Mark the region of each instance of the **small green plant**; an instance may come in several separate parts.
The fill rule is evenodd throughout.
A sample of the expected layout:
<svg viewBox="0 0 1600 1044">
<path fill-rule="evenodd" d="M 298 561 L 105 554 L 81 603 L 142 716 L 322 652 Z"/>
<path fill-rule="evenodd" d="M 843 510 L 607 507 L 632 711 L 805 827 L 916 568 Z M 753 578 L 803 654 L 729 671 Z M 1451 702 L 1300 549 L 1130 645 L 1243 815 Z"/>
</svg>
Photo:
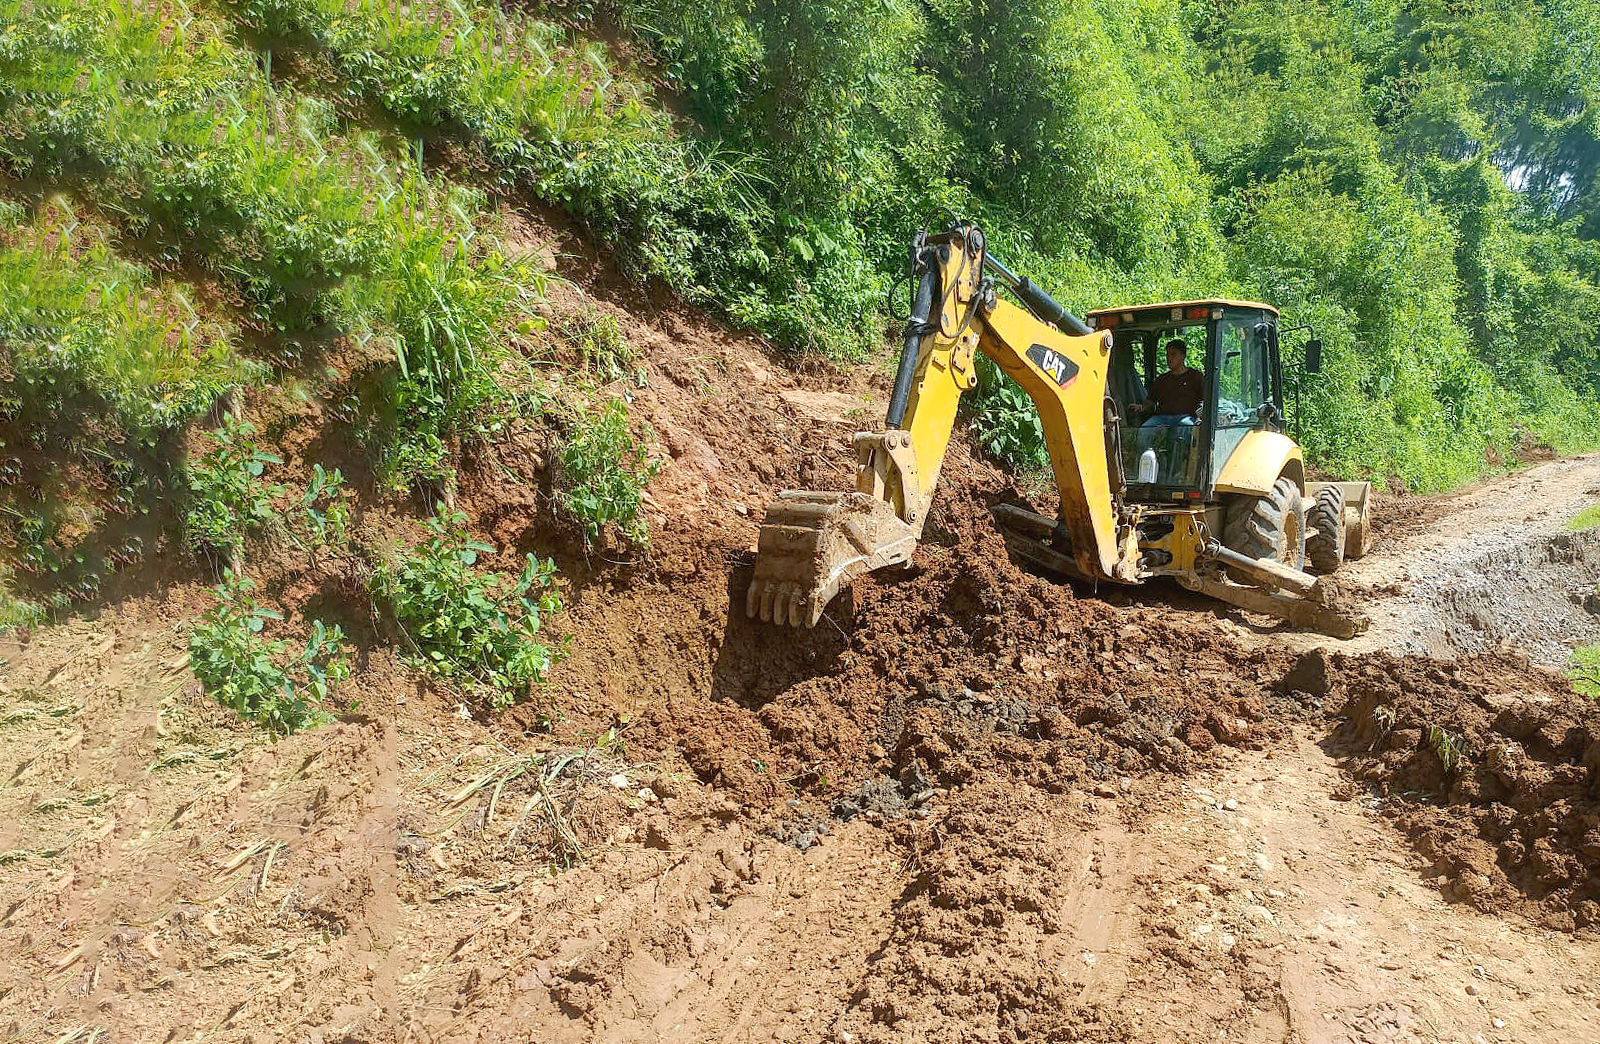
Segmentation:
<svg viewBox="0 0 1600 1044">
<path fill-rule="evenodd" d="M 1576 691 L 1593 699 L 1600 699 L 1600 643 L 1594 643 L 1576 648 L 1572 651 L 1567 673 Z"/>
<path fill-rule="evenodd" d="M 313 468 L 313 474 L 297 506 L 290 526 L 297 541 L 315 552 L 327 547 L 341 545 L 347 536 L 349 509 L 344 499 L 344 480 L 340 469 L 326 470 L 318 463 Z"/>
<path fill-rule="evenodd" d="M 49 619 L 49 607 L 37 601 L 20 596 L 11 590 L 7 577 L 0 575 L 0 634 L 41 625 Z"/>
<path fill-rule="evenodd" d="M 648 522 L 640 515 L 644 487 L 660 470 L 660 461 L 651 459 L 646 448 L 629 433 L 626 402 L 613 397 L 597 415 L 582 417 L 575 433 L 560 452 L 562 483 L 561 503 L 583 527 L 586 542 L 594 544 L 608 525 L 615 525 L 628 540 L 640 546 L 648 542 Z"/>
<path fill-rule="evenodd" d="M 248 422 L 229 419 L 212 434 L 213 448 L 189 466 L 188 483 L 190 502 L 185 517 L 185 528 L 191 548 L 202 554 L 214 554 L 232 560 L 242 548 L 245 533 L 259 531 L 276 517 L 271 501 L 285 491 L 282 486 L 261 481 L 266 464 L 282 464 L 282 459 L 260 450 L 254 442 L 255 427 Z"/>
<path fill-rule="evenodd" d="M 1587 530 L 1600 526 L 1600 502 L 1584 508 L 1567 522 L 1566 529 L 1572 532 Z"/>
<path fill-rule="evenodd" d="M 544 621 L 562 607 L 554 585 L 555 564 L 529 554 L 518 577 L 476 569 L 480 554 L 495 552 L 493 547 L 469 538 L 464 513 L 441 510 L 427 523 L 429 538 L 376 569 L 370 582 L 372 593 L 388 606 L 410 645 L 409 658 L 418 667 L 444 678 L 481 685 L 489 690 L 492 706 L 503 707 L 526 695 L 531 685 L 544 681 L 558 653 L 540 639 Z"/>
<path fill-rule="evenodd" d="M 559 319 L 556 325 L 559 332 L 579 356 L 583 364 L 593 370 L 602 381 L 607 383 L 631 376 L 636 372 L 637 352 L 627 341 L 616 318 L 587 302 L 575 311 Z"/>
<path fill-rule="evenodd" d="M 1429 725 L 1428 740 L 1430 748 L 1439 759 L 1446 774 L 1453 775 L 1466 760 L 1470 753 L 1470 747 L 1466 738 L 1463 734 L 1452 732 L 1438 725 Z"/>
<path fill-rule="evenodd" d="M 261 633 L 267 621 L 281 621 L 282 615 L 255 602 L 252 594 L 255 584 L 247 578 L 234 574 L 214 589 L 219 604 L 203 616 L 190 635 L 190 665 L 205 692 L 243 716 L 284 735 L 329 720 L 321 705 L 333 688 L 348 677 L 351 670 L 342 652 L 343 630 L 314 619 L 305 645 L 289 656 L 290 642 L 264 638 Z"/>
</svg>

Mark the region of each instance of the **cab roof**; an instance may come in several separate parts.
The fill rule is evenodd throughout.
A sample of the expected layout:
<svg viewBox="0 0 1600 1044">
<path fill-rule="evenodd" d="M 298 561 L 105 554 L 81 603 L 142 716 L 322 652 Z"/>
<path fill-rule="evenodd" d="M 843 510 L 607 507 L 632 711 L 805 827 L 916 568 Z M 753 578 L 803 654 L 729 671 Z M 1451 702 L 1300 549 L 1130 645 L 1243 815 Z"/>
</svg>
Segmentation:
<svg viewBox="0 0 1600 1044">
<path fill-rule="evenodd" d="M 1250 301 L 1216 298 L 1126 305 L 1096 309 L 1085 313 L 1090 317 L 1131 312 L 1140 313 L 1160 309 L 1187 308 L 1196 306 L 1245 308 L 1265 310 L 1276 316 L 1280 314 L 1278 309 L 1271 305 Z"/>
</svg>

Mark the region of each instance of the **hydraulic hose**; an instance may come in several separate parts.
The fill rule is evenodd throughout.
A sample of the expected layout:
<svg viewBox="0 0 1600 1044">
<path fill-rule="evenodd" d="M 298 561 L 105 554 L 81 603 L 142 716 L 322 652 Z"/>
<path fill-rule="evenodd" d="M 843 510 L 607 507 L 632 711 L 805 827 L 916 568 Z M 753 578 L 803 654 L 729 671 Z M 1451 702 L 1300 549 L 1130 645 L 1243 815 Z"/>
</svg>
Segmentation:
<svg viewBox="0 0 1600 1044">
<path fill-rule="evenodd" d="M 1019 277 L 991 254 L 986 252 L 984 256 L 984 267 L 991 271 L 1008 287 L 1037 318 L 1071 335 L 1083 336 L 1093 332 L 1089 327 L 1052 298 L 1049 294 L 1026 277 Z"/>
<path fill-rule="evenodd" d="M 932 257 L 923 260 L 923 268 L 911 313 L 905 324 L 903 346 L 886 420 L 886 427 L 891 430 L 901 428 L 908 407 L 922 339 L 930 330 L 929 319 L 938 288 L 939 270 Z"/>
</svg>

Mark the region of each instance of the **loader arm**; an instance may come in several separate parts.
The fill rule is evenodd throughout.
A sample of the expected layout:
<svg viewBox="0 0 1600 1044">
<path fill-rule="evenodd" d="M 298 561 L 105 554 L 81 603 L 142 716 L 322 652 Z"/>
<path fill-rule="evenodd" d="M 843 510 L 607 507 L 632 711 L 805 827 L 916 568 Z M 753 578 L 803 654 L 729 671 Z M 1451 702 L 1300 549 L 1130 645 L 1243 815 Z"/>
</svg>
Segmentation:
<svg viewBox="0 0 1600 1044">
<path fill-rule="evenodd" d="M 914 248 L 919 280 L 884 430 L 855 435 L 858 466 L 855 493 L 784 492 L 772 503 L 761 532 L 755 574 L 747 596 L 747 612 L 781 623 L 813 625 L 838 591 L 860 573 L 907 561 L 920 540 L 954 428 L 961 394 L 977 385 L 975 357 L 980 350 L 1026 391 L 1038 409 L 1061 501 L 1055 544 L 1083 579 L 1134 580 L 1137 575 L 1137 548 L 1131 541 L 1119 548 L 1118 521 L 1106 448 L 1104 401 L 1111 335 L 1090 332 L 1039 289 L 988 257 L 981 230 L 962 225 L 942 235 L 920 237 Z M 997 279 L 1029 305 L 1027 311 L 997 296 Z"/>
</svg>

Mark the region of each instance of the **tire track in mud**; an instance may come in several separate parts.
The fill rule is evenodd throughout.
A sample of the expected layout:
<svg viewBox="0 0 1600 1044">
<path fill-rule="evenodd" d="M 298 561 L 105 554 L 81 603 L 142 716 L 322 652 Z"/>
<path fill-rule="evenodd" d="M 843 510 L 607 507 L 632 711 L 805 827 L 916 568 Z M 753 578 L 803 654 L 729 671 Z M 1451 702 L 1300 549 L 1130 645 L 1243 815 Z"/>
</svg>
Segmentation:
<svg viewBox="0 0 1600 1044">
<path fill-rule="evenodd" d="M 571 871 L 539 905 L 540 914 L 524 927 L 529 946 L 520 963 L 525 970 L 494 993 L 476 999 L 479 1010 L 505 1013 L 504 1029 L 554 1042 L 589 1041 L 617 1044 L 659 1040 L 814 1041 L 855 988 L 855 973 L 888 930 L 904 864 L 881 832 L 864 824 L 843 827 L 806 852 L 755 837 L 738 824 L 719 823 L 640 862 L 638 853 L 618 853 L 599 867 Z M 619 878 L 633 882 L 617 890 Z"/>
</svg>

